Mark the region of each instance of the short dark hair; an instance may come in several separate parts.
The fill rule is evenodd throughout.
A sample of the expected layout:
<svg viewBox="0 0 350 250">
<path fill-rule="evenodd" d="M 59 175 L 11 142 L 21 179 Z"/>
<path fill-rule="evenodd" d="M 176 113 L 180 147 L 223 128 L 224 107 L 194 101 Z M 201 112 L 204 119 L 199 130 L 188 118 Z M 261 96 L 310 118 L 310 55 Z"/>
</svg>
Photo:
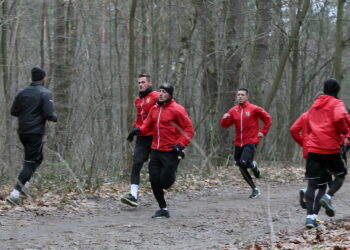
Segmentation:
<svg viewBox="0 0 350 250">
<path fill-rule="evenodd" d="M 245 91 L 248 96 L 249 94 L 249 93 L 248 89 L 244 88 L 239 88 L 237 92 L 240 91 Z"/>
<path fill-rule="evenodd" d="M 150 81 L 151 76 L 148 74 L 142 73 L 140 74 L 139 74 L 138 78 L 145 77 L 146 77 L 148 82 Z"/>
</svg>

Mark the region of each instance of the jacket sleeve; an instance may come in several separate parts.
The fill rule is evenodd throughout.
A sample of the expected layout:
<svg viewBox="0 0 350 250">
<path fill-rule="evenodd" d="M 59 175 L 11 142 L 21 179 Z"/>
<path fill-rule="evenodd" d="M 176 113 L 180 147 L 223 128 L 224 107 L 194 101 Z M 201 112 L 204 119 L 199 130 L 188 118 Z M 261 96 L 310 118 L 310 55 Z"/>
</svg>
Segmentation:
<svg viewBox="0 0 350 250">
<path fill-rule="evenodd" d="M 298 118 L 293 124 L 290 129 L 290 132 L 293 139 L 301 146 L 303 146 L 303 138 L 302 131 L 304 119 L 303 118 L 304 113 L 303 115 Z"/>
<path fill-rule="evenodd" d="M 153 131 L 154 123 L 153 125 L 152 115 L 154 111 L 155 113 L 156 106 L 153 106 L 147 116 L 147 117 L 143 122 L 143 124 L 139 127 L 140 129 L 140 134 L 147 134 L 152 131 Z"/>
<path fill-rule="evenodd" d="M 230 116 L 226 118 L 226 119 L 222 117 L 221 120 L 221 127 L 224 128 L 229 128 L 234 122 L 232 111 L 232 109 L 230 110 L 226 113 L 230 114 Z"/>
<path fill-rule="evenodd" d="M 58 118 L 58 117 L 54 110 L 54 105 L 52 95 L 50 92 L 44 92 L 42 97 L 43 101 L 43 105 L 42 108 L 44 117 L 48 120 L 53 122 L 57 122 Z"/>
<path fill-rule="evenodd" d="M 11 107 L 11 115 L 17 117 L 18 117 L 20 113 L 18 105 L 18 98 L 19 94 L 18 93 L 15 97 Z"/>
<path fill-rule="evenodd" d="M 261 134 L 262 133 L 266 136 L 272 124 L 272 120 L 271 117 L 268 112 L 263 109 L 264 108 L 258 107 L 258 118 L 262 120 L 264 124 L 261 130 Z"/>
<path fill-rule="evenodd" d="M 173 124 L 176 128 L 179 132 L 180 131 L 181 136 L 178 140 L 178 143 L 185 147 L 189 144 L 191 140 L 194 135 L 194 130 L 192 124 L 192 122 L 189 117 L 185 109 L 183 109 L 176 114 L 176 124 Z"/>
<path fill-rule="evenodd" d="M 334 119 L 335 125 L 337 129 L 340 134 L 347 134 L 348 132 L 348 127 L 347 123 L 348 115 L 343 102 L 338 102 L 334 109 Z"/>
</svg>

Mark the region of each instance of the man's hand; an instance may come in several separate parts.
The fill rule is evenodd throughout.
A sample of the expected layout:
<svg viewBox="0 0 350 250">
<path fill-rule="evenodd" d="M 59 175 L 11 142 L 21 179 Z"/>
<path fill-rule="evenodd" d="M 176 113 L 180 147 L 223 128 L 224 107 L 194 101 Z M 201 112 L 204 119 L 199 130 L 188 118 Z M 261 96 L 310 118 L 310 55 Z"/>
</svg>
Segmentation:
<svg viewBox="0 0 350 250">
<path fill-rule="evenodd" d="M 180 144 L 178 144 L 174 146 L 170 146 L 169 148 L 172 148 L 172 152 L 176 153 L 178 155 L 179 159 L 184 159 L 185 157 L 185 155 L 183 151 L 184 147 Z"/>
<path fill-rule="evenodd" d="M 133 141 L 133 137 L 136 135 L 140 132 L 140 128 L 136 127 L 135 126 L 129 134 L 127 138 L 128 141 L 131 142 Z"/>
<path fill-rule="evenodd" d="M 230 115 L 229 113 L 225 113 L 223 116 L 223 119 L 226 119 L 231 116 Z"/>
<path fill-rule="evenodd" d="M 265 137 L 263 133 L 262 132 L 258 132 L 258 138 L 264 138 Z"/>
</svg>

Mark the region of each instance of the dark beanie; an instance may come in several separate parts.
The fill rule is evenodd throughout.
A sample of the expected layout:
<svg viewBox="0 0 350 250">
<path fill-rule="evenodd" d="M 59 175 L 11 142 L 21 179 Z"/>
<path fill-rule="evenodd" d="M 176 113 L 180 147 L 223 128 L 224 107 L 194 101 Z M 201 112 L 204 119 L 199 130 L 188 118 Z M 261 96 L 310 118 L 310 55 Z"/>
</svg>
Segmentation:
<svg viewBox="0 0 350 250">
<path fill-rule="evenodd" d="M 174 90 L 173 86 L 169 83 L 164 83 L 159 87 L 159 89 L 163 89 L 169 94 L 171 95 L 169 96 L 173 96 L 173 92 Z"/>
<path fill-rule="evenodd" d="M 340 86 L 337 80 L 330 78 L 331 79 L 327 79 L 324 83 L 324 88 L 323 90 L 324 94 L 334 96 L 336 97 L 340 90 Z"/>
<path fill-rule="evenodd" d="M 31 75 L 32 81 L 39 81 L 45 78 L 46 74 L 45 71 L 37 67 L 34 67 L 31 71 Z"/>
</svg>

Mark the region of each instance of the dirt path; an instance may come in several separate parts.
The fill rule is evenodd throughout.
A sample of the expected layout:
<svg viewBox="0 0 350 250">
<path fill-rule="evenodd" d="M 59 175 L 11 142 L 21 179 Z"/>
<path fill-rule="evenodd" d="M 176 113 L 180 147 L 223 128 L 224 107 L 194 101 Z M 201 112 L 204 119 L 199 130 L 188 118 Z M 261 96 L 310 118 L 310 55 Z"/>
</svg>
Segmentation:
<svg viewBox="0 0 350 250">
<path fill-rule="evenodd" d="M 142 197 L 141 206 L 135 209 L 127 207 L 114 199 L 89 199 L 75 211 L 56 211 L 42 215 L 28 211 L 11 211 L 0 217 L 0 249 L 156 249 L 236 249 L 247 243 L 263 238 L 273 239 L 279 231 L 289 231 L 302 230 L 306 212 L 299 207 L 296 194 L 303 184 L 265 184 L 261 182 L 262 196 L 256 200 L 248 199 L 249 189 L 237 185 L 221 187 L 209 190 L 191 191 L 176 194 L 172 193 L 167 195 L 171 217 L 167 219 L 151 219 L 151 216 L 157 208 L 154 198 L 148 195 Z M 350 217 L 350 198 L 348 194 L 350 186 L 347 182 L 334 199 L 334 203 L 337 209 L 335 220 Z M 320 216 L 324 220 L 329 220 L 322 210 Z"/>
</svg>

